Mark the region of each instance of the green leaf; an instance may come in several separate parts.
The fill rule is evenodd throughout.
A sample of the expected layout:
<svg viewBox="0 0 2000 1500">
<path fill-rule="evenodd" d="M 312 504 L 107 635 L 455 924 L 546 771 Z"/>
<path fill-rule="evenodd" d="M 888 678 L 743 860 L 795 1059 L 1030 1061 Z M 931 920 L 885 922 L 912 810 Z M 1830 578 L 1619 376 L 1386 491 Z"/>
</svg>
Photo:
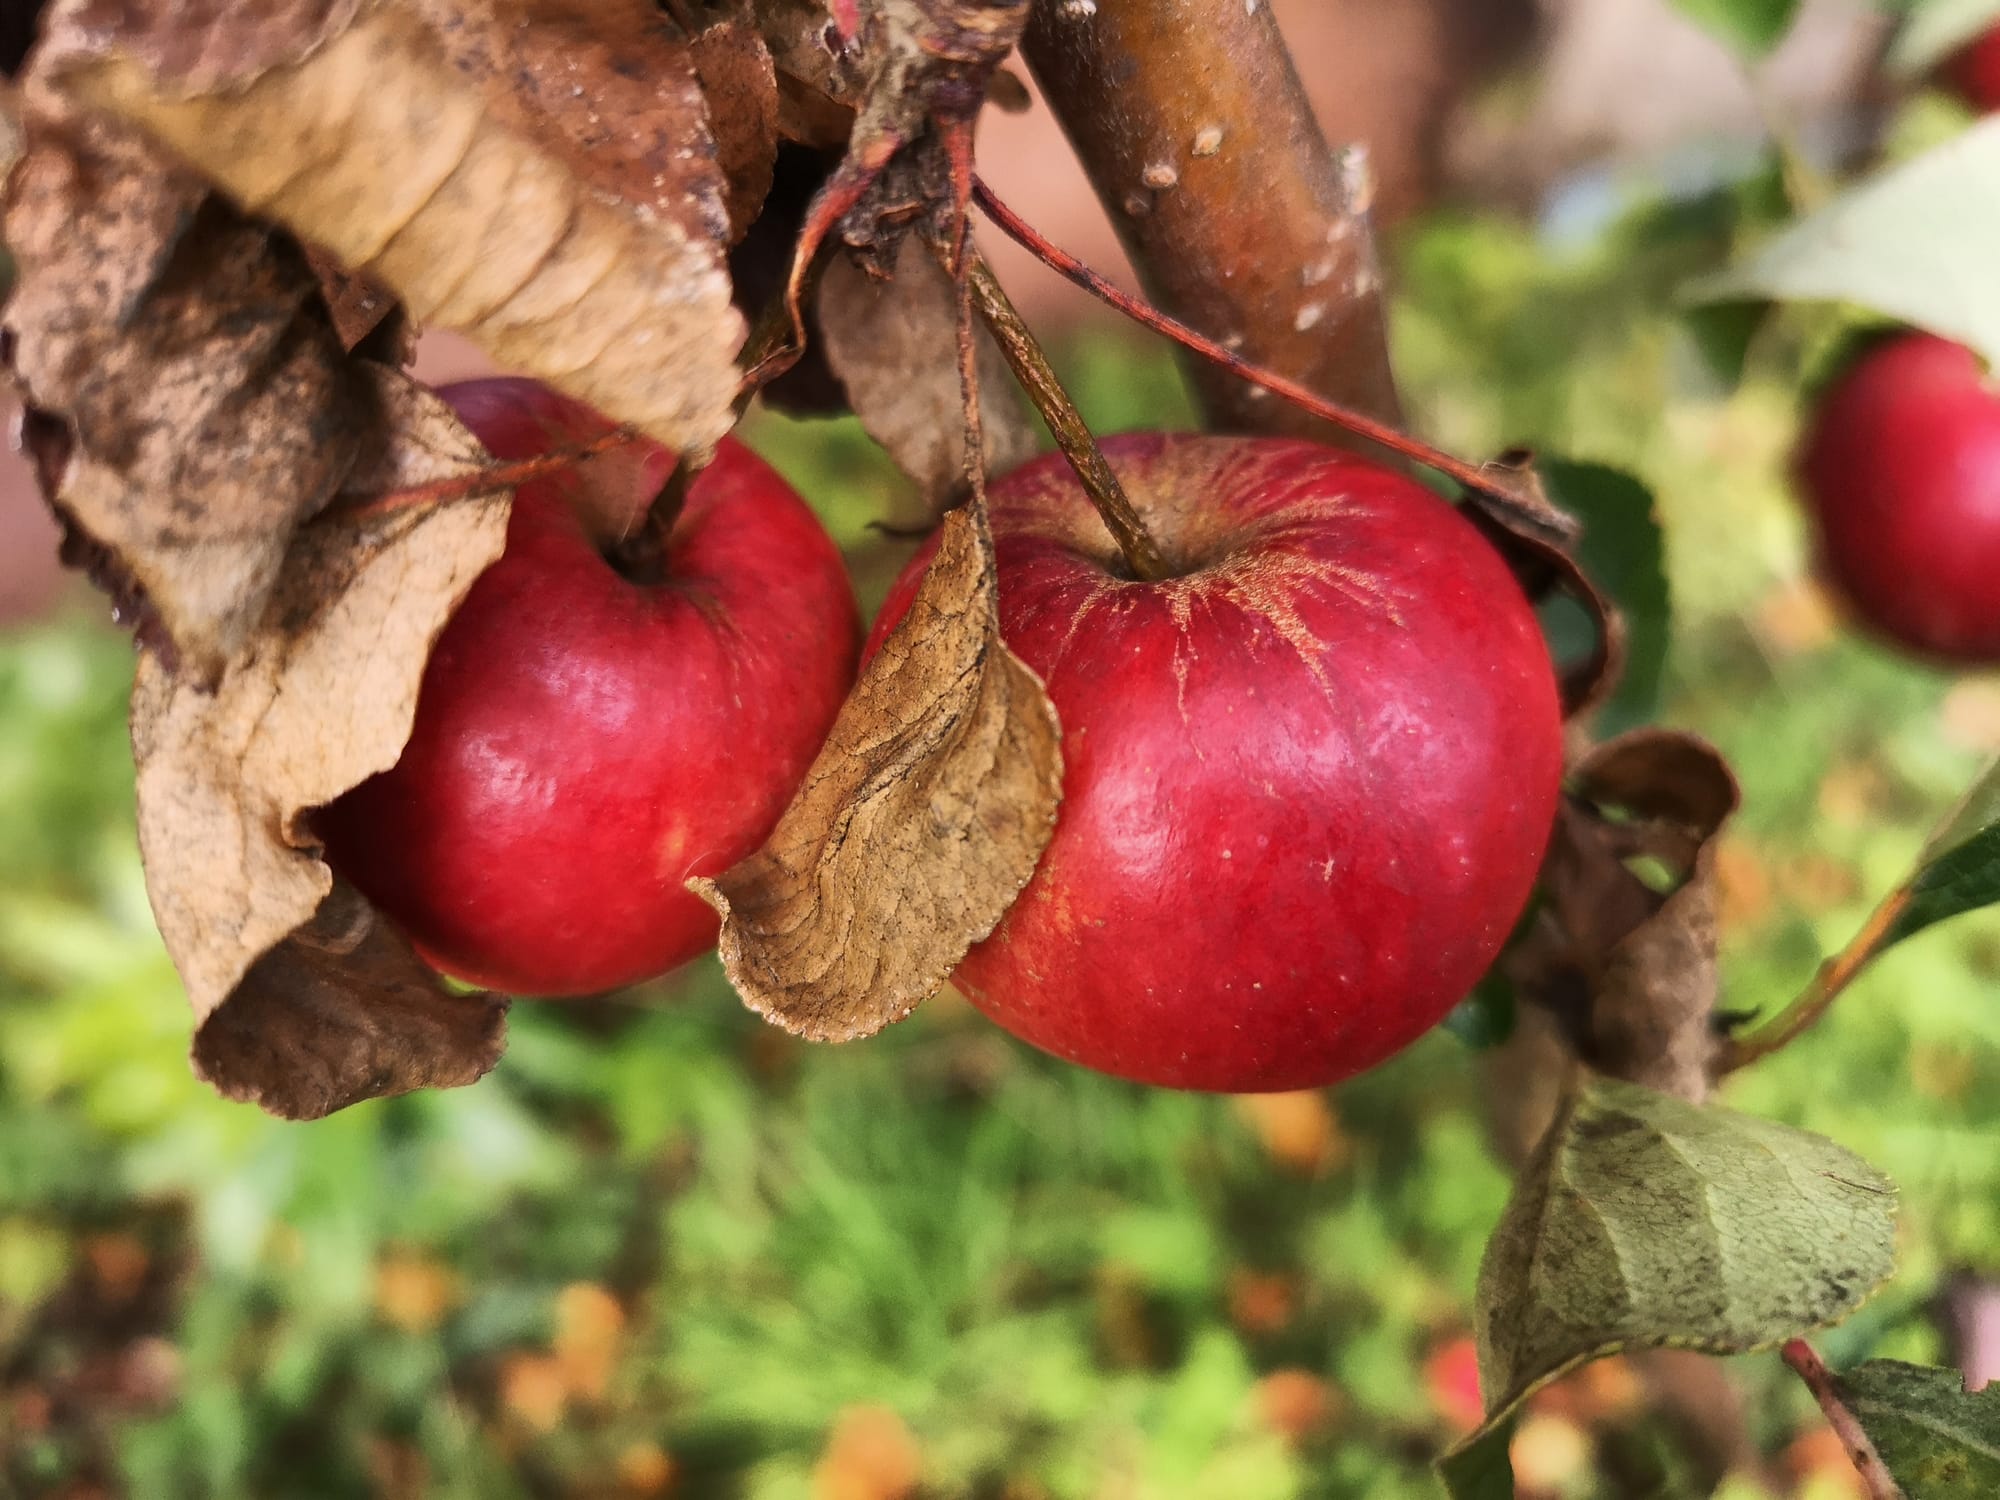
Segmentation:
<svg viewBox="0 0 2000 1500">
<path fill-rule="evenodd" d="M 1988 769 L 1960 805 L 1934 833 L 1905 889 L 1901 905 L 1874 950 L 1875 954 L 1933 924 L 2000 901 L 2000 763 Z"/>
<path fill-rule="evenodd" d="M 1594 728 L 1605 738 L 1650 721 L 1657 716 L 1669 638 L 1670 603 L 1661 532 L 1651 492 L 1632 475 L 1600 464 L 1544 459 L 1537 464 L 1552 502 L 1581 520 L 1585 530 L 1575 556 L 1587 575 L 1609 594 L 1623 614 L 1627 630 L 1627 666 L 1618 687 L 1599 712 Z M 1550 624 L 1558 657 L 1589 649 L 1588 622 L 1572 605 L 1573 624 L 1566 628 L 1561 617 L 1551 617 Z M 1581 635 L 1573 644 L 1562 638 L 1571 627 Z"/>
<path fill-rule="evenodd" d="M 1847 302 L 1969 344 L 1991 362 L 2000 363 L 2000 277 L 1994 274 L 1995 246 L 2000 243 L 2000 118 L 1992 119 L 1893 169 L 1872 178 L 1801 221 L 1740 264 L 1691 284 L 1682 295 L 1691 304 L 1750 304 L 1790 300 Z"/>
<path fill-rule="evenodd" d="M 1800 7 L 1800 0 L 1675 0 L 1677 8 L 1701 25 L 1746 54 L 1755 57 L 1771 51 L 1789 32 Z"/>
<path fill-rule="evenodd" d="M 1894 1260 L 1895 1194 L 1888 1181 L 1852 1153 L 1823 1137 L 1714 1106 L 1699 1106 L 1631 1084 L 1592 1078 L 1570 1099 L 1526 1168 L 1483 1257 L 1474 1312 L 1490 1429 L 1545 1383 L 1590 1360 L 1631 1348 L 1678 1347 L 1726 1355 L 1767 1347 L 1844 1318 L 1890 1275 Z"/>
<path fill-rule="evenodd" d="M 1512 1035 L 1516 1021 L 1516 996 L 1513 984 L 1499 973 L 1489 973 L 1460 1004 L 1447 1014 L 1442 1026 L 1472 1051 L 1485 1051 L 1502 1044 Z"/>
<path fill-rule="evenodd" d="M 2000 1383 L 1975 1394 L 1966 1391 L 1958 1372 L 1886 1360 L 1868 1362 L 1835 1378 L 1841 1396 L 1877 1449 L 1890 1474 L 1912 1500 L 1988 1500 L 2000 1492 Z"/>
<path fill-rule="evenodd" d="M 1892 75 L 1905 80 L 1923 77 L 1972 40 L 2000 21 L 2000 0 L 1925 0 L 1915 6 L 1887 53 L 1886 66 Z"/>
<path fill-rule="evenodd" d="M 1510 1419 L 1486 1426 L 1471 1439 L 1455 1448 L 1438 1461 L 1437 1468 L 1448 1494 L 1454 1500 L 1514 1500 L 1515 1488 L 1510 1453 L 1510 1444 L 1516 1423 Z"/>
</svg>

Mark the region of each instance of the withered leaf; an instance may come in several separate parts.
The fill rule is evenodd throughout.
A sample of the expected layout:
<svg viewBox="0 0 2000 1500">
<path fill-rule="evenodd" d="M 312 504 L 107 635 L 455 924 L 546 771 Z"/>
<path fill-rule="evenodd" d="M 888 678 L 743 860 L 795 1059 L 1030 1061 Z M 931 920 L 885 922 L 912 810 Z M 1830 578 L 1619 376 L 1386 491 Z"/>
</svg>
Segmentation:
<svg viewBox="0 0 2000 1500">
<path fill-rule="evenodd" d="M 163 939 L 184 981 L 202 1034 L 246 994 L 259 1018 L 281 1007 L 280 978 L 309 972 L 314 987 L 299 1039 L 259 1052 L 241 1042 L 242 1021 L 229 1021 L 227 1057 L 276 1056 L 300 1046 L 337 1050 L 337 1037 L 312 1030 L 329 1011 L 334 965 L 294 952 L 250 978 L 254 967 L 319 910 L 335 884 L 303 815 L 395 762 L 410 732 L 417 691 L 432 641 L 470 585 L 502 549 L 510 497 L 504 492 L 426 508 L 389 509 L 353 519 L 334 512 L 299 533 L 259 626 L 211 690 L 145 652 L 135 681 L 132 722 L 141 848 L 149 893 Z M 484 452 L 439 399 L 387 368 L 364 365 L 380 410 L 350 480 L 353 495 L 375 495 L 483 467 Z M 268 1101 L 282 1097 L 283 1079 L 246 1076 L 230 1072 L 227 1087 Z M 450 1074 L 461 1060 L 412 1056 L 408 1077 Z M 357 971 L 349 996 L 358 1007 L 373 1005 L 374 983 Z M 408 986 L 399 984 L 384 1003 L 409 1008 Z M 389 962 L 380 942 L 369 949 L 376 974 Z M 349 1066 L 328 1055 L 329 1078 Z M 384 1074 L 384 1088 L 413 1086 Z"/>
<path fill-rule="evenodd" d="M 954 285 L 921 243 L 912 238 L 901 245 L 892 280 L 880 281 L 842 257 L 827 267 L 816 304 L 824 352 L 864 429 L 883 447 L 935 506 L 963 488 L 966 476 L 964 405 L 958 363 L 958 302 Z M 998 347 L 983 328 L 976 331 L 984 454 L 988 471 L 1005 473 L 1035 455 L 1036 434 Z"/>
<path fill-rule="evenodd" d="M 717 163 L 724 177 L 731 243 L 739 242 L 759 213 L 771 188 L 779 141 L 779 101 L 777 79 L 771 56 L 761 36 L 746 23 L 730 21 L 711 26 L 693 38 L 693 57 L 714 138 Z"/>
<path fill-rule="evenodd" d="M 651 0 L 409 0 L 409 7 L 427 21 L 451 67 L 483 97 L 495 120 L 543 146 L 590 188 L 677 226 L 694 239 L 718 238 L 726 230 L 725 183 L 717 162 L 695 50 Z"/>
<path fill-rule="evenodd" d="M 507 1000 L 493 995 L 448 992 L 393 928 L 351 887 L 338 882 L 310 922 L 254 962 L 225 1005 L 199 1029 L 191 1056 L 197 1074 L 228 1098 L 255 1103 L 276 1117 L 313 1120 L 360 1101 L 427 1088 L 457 1087 L 475 1082 L 493 1067 L 503 1049 Z"/>
<path fill-rule="evenodd" d="M 920 225 L 938 243 L 960 244 L 970 197 L 974 121 L 984 102 L 988 79 L 1021 38 L 1029 13 L 1028 0 L 879 0 L 864 13 L 855 5 L 834 5 L 832 25 L 810 23 L 801 35 L 797 0 L 776 0 L 764 17 L 766 36 L 780 72 L 813 71 L 821 53 L 833 63 L 817 83 L 858 106 L 845 156 L 809 216 L 799 249 L 800 266 L 807 264 L 827 234 L 836 230 L 849 247 L 881 270 L 893 264 L 893 252 L 910 230 Z M 843 40 L 837 55 L 826 48 L 830 36 Z"/>
<path fill-rule="evenodd" d="M 687 47 L 648 40 L 640 79 L 618 74 L 624 45 L 583 7 L 493 2 L 453 8 L 455 47 L 487 28 L 509 29 L 510 46 L 490 51 L 496 66 L 537 48 L 526 77 L 488 78 L 452 65 L 436 33 L 406 6 L 363 6 L 345 28 L 331 29 L 325 0 L 266 0 L 256 8 L 275 37 L 292 16 L 296 48 L 260 48 L 261 69 L 215 91 L 171 70 L 161 48 L 147 44 L 162 23 L 134 0 L 111 14 L 82 0 L 63 0 L 38 65 L 54 88 L 133 123 L 203 171 L 252 211 L 275 219 L 393 291 L 421 322 L 462 330 L 503 366 L 542 378 L 679 451 L 708 449 L 729 429 L 743 322 L 731 304 L 720 244 L 726 228 L 720 180 Z M 646 129 L 612 103 L 595 119 L 596 102 L 623 89 L 646 94 Z"/>
<path fill-rule="evenodd" d="M 106 563 L 144 594 L 185 662 L 211 677 L 260 618 L 295 526 L 321 509 L 340 485 L 353 451 L 337 438 L 364 425 L 367 390 L 349 371 L 306 260 L 289 238 L 243 216 L 135 133 L 114 122 L 32 112 L 26 153 L 11 178 L 3 232 L 21 276 L 3 317 L 15 340 L 15 372 L 31 405 L 66 416 L 74 435 L 65 462 L 51 470 L 53 506 L 106 552 Z"/>
<path fill-rule="evenodd" d="M 1623 1351 L 1679 1347 L 1724 1355 L 1766 1348 L 1845 1318 L 1888 1278 L 1895 1266 L 1895 1190 L 1864 1161 L 1834 1142 L 1784 1125 L 1586 1074 L 1523 1172 L 1482 1259 L 1474 1315 L 1487 1422 L 1465 1447 L 1489 1443 L 1531 1393 L 1583 1363 Z"/>
<path fill-rule="evenodd" d="M 1029 879 L 1054 827 L 1062 772 L 1059 724 L 1037 677 L 999 640 L 991 539 L 976 500 L 947 516 L 940 546 L 909 612 L 865 670 L 799 792 L 764 847 L 719 877 L 688 882 L 723 916 L 720 950 L 725 970 L 750 1008 L 787 1030 L 817 1040 L 840 1041 L 868 1035 L 905 1015 L 943 983 L 971 945 L 989 935 Z"/>
<path fill-rule="evenodd" d="M 1698 1102 L 1710 1089 L 1719 1046 L 1714 1014 L 1718 997 L 1715 838 L 1738 805 L 1738 789 L 1727 765 L 1713 748 L 1693 736 L 1665 730 L 1638 730 L 1595 748 L 1574 767 L 1575 796 L 1566 798 L 1544 871 L 1545 907 L 1528 937 L 1508 962 L 1517 984 L 1557 1013 L 1582 1059 L 1608 1075 Z M 1670 874 L 1674 888 L 1662 893 L 1630 867 L 1647 859 Z"/>
<path fill-rule="evenodd" d="M 59 0 L 48 6 L 43 28 L 48 33 L 69 32 L 57 45 L 116 44 L 158 75 L 177 80 L 191 92 L 230 88 L 306 54 L 350 26 L 363 0 L 110 0 L 91 0 L 65 5 Z"/>
<path fill-rule="evenodd" d="M 368 356 L 399 367 L 414 360 L 416 331 L 410 327 L 393 295 L 371 278 L 350 272 L 327 252 L 312 246 L 305 246 L 307 260 L 319 282 L 340 345 L 350 352 L 367 345 Z M 389 348 L 378 349 L 385 341 Z"/>
<path fill-rule="evenodd" d="M 1560 677 L 1565 719 L 1585 718 L 1603 704 L 1617 686 L 1624 670 L 1627 644 L 1625 620 L 1610 598 L 1582 568 L 1574 552 L 1582 529 L 1575 518 L 1552 503 L 1532 454 L 1516 449 L 1481 467 L 1481 484 L 1467 487 L 1467 513 L 1508 560 L 1530 597 L 1539 600 L 1552 593 L 1566 595 L 1582 609 L 1592 629 L 1592 648 L 1581 660 L 1564 664 Z"/>
</svg>

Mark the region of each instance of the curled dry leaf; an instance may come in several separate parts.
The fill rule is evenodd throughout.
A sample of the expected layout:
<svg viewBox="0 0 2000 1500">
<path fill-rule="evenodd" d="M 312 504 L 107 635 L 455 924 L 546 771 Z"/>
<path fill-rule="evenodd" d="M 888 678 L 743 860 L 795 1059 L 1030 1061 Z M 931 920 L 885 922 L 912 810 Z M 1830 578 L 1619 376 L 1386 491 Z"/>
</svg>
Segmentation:
<svg viewBox="0 0 2000 1500">
<path fill-rule="evenodd" d="M 717 878 L 689 882 L 723 917 L 720 949 L 724 968 L 749 1007 L 785 1029 L 816 1040 L 840 1041 L 867 1035 L 902 1017 L 939 987 L 973 943 L 988 936 L 1027 882 L 1052 832 L 1060 795 L 1061 757 L 1057 719 L 1037 677 L 999 641 L 991 538 L 976 501 L 948 515 L 940 547 L 909 612 L 868 665 L 795 799 L 762 849 Z"/>
<path fill-rule="evenodd" d="M 197 1014 L 197 1062 L 220 1088 L 283 1113 L 314 1111 L 314 1099 L 350 1099 L 470 1076 L 490 1062 L 498 1015 L 486 999 L 451 1000 L 396 941 L 360 932 L 350 904 L 343 903 L 297 946 L 276 950 L 320 911 L 335 886 L 304 815 L 394 762 L 408 737 L 429 646 L 472 582 L 502 549 L 510 497 L 502 493 L 424 509 L 398 509 L 356 520 L 334 513 L 299 533 L 259 626 L 210 690 L 147 653 L 141 656 L 132 705 L 140 838 L 153 912 Z M 349 490 L 363 497 L 467 472 L 484 464 L 485 454 L 440 400 L 386 368 L 362 365 L 375 391 L 377 419 L 348 438 L 358 455 Z M 334 961 L 344 946 L 363 956 L 351 967 Z M 438 997 L 418 1005 L 419 988 Z"/>
<path fill-rule="evenodd" d="M 836 230 L 851 250 L 885 273 L 905 235 L 921 225 L 928 240 L 955 247 L 964 244 L 972 183 L 973 124 L 985 98 L 988 79 L 1020 38 L 1029 14 L 1028 0 L 878 0 L 864 13 L 856 6 L 834 6 L 832 30 L 844 43 L 825 85 L 839 90 L 859 107 L 845 155 L 808 213 L 792 281 L 795 290 L 826 235 Z M 766 25 L 780 68 L 799 51 L 796 39 L 796 5 L 779 1 L 784 20 Z M 830 31 L 822 23 L 816 37 L 823 48 Z M 807 33 L 804 50 L 809 56 L 814 37 Z"/>
<path fill-rule="evenodd" d="M 264 610 L 294 528 L 327 504 L 344 477 L 352 450 L 330 437 L 362 426 L 367 400 L 320 305 L 317 279 L 292 241 L 243 216 L 135 133 L 113 123 L 36 108 L 30 114 L 27 151 L 11 178 L 3 230 L 21 277 L 5 312 L 17 377 L 31 406 L 66 417 L 74 438 L 44 472 L 54 508 L 102 550 L 100 561 L 124 592 L 144 595 L 188 666 L 211 678 L 247 637 Z"/>
<path fill-rule="evenodd" d="M 37 65 L 51 87 L 136 125 L 208 175 L 251 211 L 272 217 L 393 291 L 421 321 L 462 330 L 504 366 L 543 378 L 677 450 L 705 450 L 729 429 L 743 321 L 730 303 L 721 245 L 728 219 L 689 48 L 664 35 L 619 33 L 638 0 L 613 10 L 525 0 L 425 7 L 454 29 L 451 60 L 437 34 L 406 6 L 362 6 L 347 25 L 333 0 L 278 0 L 214 9 L 232 29 L 254 10 L 261 44 L 220 89 L 206 86 L 210 73 L 175 71 L 179 54 L 161 41 L 199 23 L 178 6 L 62 0 Z"/>
<path fill-rule="evenodd" d="M 1485 483 L 1467 488 L 1467 512 L 1507 558 L 1531 598 L 1540 600 L 1554 593 L 1569 596 L 1583 611 L 1591 625 L 1593 646 L 1585 656 L 1562 667 L 1561 686 L 1566 720 L 1588 717 L 1617 687 L 1626 662 L 1626 622 L 1608 597 L 1584 571 L 1574 554 L 1582 530 L 1576 519 L 1551 502 L 1531 454 L 1515 450 L 1482 467 Z"/>
<path fill-rule="evenodd" d="M 827 267 L 816 305 L 824 352 L 863 427 L 917 484 L 928 501 L 941 509 L 966 483 L 964 403 L 958 364 L 958 305 L 954 285 L 920 243 L 907 239 L 899 251 L 892 280 L 878 280 L 843 258 Z M 984 454 L 987 470 L 1005 473 L 1033 456 L 1036 449 L 1035 431 L 993 339 L 982 329 L 976 332 Z"/>
<path fill-rule="evenodd" d="M 715 142 L 716 158 L 724 179 L 731 243 L 739 242 L 760 211 L 771 189 L 779 139 L 779 105 L 777 77 L 769 51 L 760 35 L 745 22 L 729 21 L 710 26 L 692 38 L 693 57 Z"/>
<path fill-rule="evenodd" d="M 414 360 L 416 331 L 409 325 L 393 295 L 371 278 L 352 273 L 326 251 L 308 245 L 305 256 L 319 282 L 341 347 L 351 352 L 367 344 L 371 357 L 378 357 L 380 362 L 400 366 Z M 377 347 L 386 342 L 389 347 L 376 354 Z"/>
<path fill-rule="evenodd" d="M 460 995 L 446 990 L 405 941 L 352 887 L 338 882 L 310 922 L 254 962 L 225 1004 L 199 1030 L 192 1054 L 196 1073 L 228 1098 L 254 1103 L 280 1118 L 318 1119 L 354 1103 L 418 1089 L 462 1086 L 476 1081 L 493 1067 L 503 1048 L 507 1000 L 486 994 Z"/>
<path fill-rule="evenodd" d="M 1599 1071 L 1693 1101 L 1707 1097 L 1719 1051 L 1714 1015 L 1718 994 L 1715 838 L 1739 803 L 1735 779 L 1716 750 L 1691 735 L 1641 729 L 1591 750 L 1573 769 L 1575 795 L 1565 799 L 1544 872 L 1545 905 L 1528 936 L 1508 961 L 1517 986 L 1555 1013 L 1580 1057 Z M 1671 880 L 1671 889 L 1662 892 L 1631 867 L 1645 860 Z"/>
</svg>

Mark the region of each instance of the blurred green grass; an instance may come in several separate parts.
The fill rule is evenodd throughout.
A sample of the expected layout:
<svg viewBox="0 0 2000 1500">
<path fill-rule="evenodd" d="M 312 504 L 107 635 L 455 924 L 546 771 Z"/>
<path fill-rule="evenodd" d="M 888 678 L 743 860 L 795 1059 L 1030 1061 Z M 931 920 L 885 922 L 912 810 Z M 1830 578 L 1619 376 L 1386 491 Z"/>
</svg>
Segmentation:
<svg viewBox="0 0 2000 1500">
<path fill-rule="evenodd" d="M 1507 1192 L 1484 1129 L 1475 1059 L 1442 1033 L 1326 1100 L 1267 1109 L 1126 1087 L 1029 1053 L 947 998 L 874 1041 L 834 1050 L 790 1043 L 741 1011 L 708 961 L 629 1007 L 517 1007 L 505 1061 L 477 1088 L 364 1105 L 316 1125 L 284 1125 L 215 1098 L 187 1072 L 187 1010 L 151 927 L 136 859 L 123 705 L 131 654 L 84 606 L 0 645 L 0 1493 L 233 1496 L 890 1495 L 898 1463 L 916 1463 L 929 1495 L 1008 1497 L 1433 1497 L 1428 1462 L 1452 1434 L 1424 1363 L 1462 1333 L 1482 1241 Z M 1725 396 L 1662 307 L 1677 277 L 1716 258 L 1718 227 L 1695 210 L 1634 214 L 1592 244 L 1553 251 L 1520 226 L 1439 217 L 1401 237 L 1395 351 L 1417 427 L 1472 455 L 1523 442 L 1632 469 L 1658 492 L 1677 602 L 1668 716 L 1717 740 L 1743 777 L 1746 807 L 1724 857 L 1728 1006 L 1775 1006 L 1853 929 L 2000 737 L 2000 683 L 1914 669 L 1831 624 L 1813 593 L 1783 469 L 1794 405 L 1782 346 Z M 1801 1045 L 1731 1085 L 1732 1102 L 1831 1134 L 1886 1168 L 1904 1187 L 1904 1274 L 1827 1346 L 1830 1358 L 1942 1356 L 1930 1299 L 1952 1272 L 2000 1273 L 2000 1161 L 1989 1136 L 2000 1071 L 2000 929 L 1973 917 L 1898 949 Z M 901 554 L 867 523 L 908 516 L 911 497 L 855 426 L 758 417 L 751 437 L 822 509 L 876 598 Z M 1187 402 L 1163 348 L 1110 328 L 1073 340 L 1062 362 L 1099 430 L 1188 422 Z M 1774 1451 L 1809 1419 L 1773 1361 L 1738 1362 Z M 1673 1448 L 1639 1418 L 1604 1440 L 1637 1447 L 1665 1495 L 1686 1481 Z M 844 1413 L 891 1410 L 906 1438 L 828 1442 Z M 1609 1495 L 1585 1462 L 1548 1493 Z M 1284 1388 L 1325 1401 L 1321 1422 L 1277 1399 Z"/>
</svg>

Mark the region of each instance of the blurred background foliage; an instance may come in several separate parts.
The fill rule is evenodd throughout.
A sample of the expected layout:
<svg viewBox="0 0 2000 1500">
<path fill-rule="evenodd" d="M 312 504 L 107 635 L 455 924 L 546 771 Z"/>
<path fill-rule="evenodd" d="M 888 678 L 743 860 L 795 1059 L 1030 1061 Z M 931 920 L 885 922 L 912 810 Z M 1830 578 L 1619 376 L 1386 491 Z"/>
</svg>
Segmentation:
<svg viewBox="0 0 2000 1500">
<path fill-rule="evenodd" d="M 877 1040 L 839 1049 L 798 1045 L 744 1013 L 709 962 L 627 1005 L 518 1006 L 503 1064 L 476 1088 L 364 1105 L 315 1125 L 282 1124 L 214 1097 L 187 1070 L 188 1012 L 152 929 L 137 862 L 123 709 L 131 652 L 84 598 L 53 621 L 0 634 L 0 1493 L 76 1497 L 735 1495 L 764 1500 L 1434 1497 L 1430 1459 L 1474 1418 L 1464 1326 L 1481 1247 L 1508 1189 L 1484 1127 L 1480 1059 L 1444 1031 L 1344 1090 L 1253 1101 L 1144 1092 L 1033 1055 L 947 995 Z M 1640 474 L 1658 497 L 1676 606 L 1664 717 L 1715 739 L 1743 777 L 1744 811 L 1722 848 L 1727 1006 L 1748 1011 L 1784 1001 L 1912 861 L 1926 829 L 2000 745 L 2000 678 L 1933 674 L 1851 635 L 1814 585 L 1785 475 L 1800 361 L 1820 329 L 1783 323 L 1755 347 L 1741 388 L 1724 390 L 1669 307 L 1681 279 L 1716 264 L 1774 196 L 1765 177 L 1663 203 L 1653 183 L 1622 183 L 1555 225 L 1442 213 L 1412 220 L 1392 241 L 1396 354 L 1416 428 L 1471 455 L 1522 442 Z M 1943 1291 L 2000 1272 L 2000 1171 L 1989 1102 L 2000 1095 L 2000 923 L 1975 917 L 1929 933 L 1886 958 L 1804 1043 L 1729 1085 L 1731 1103 L 1832 1135 L 1902 1184 L 1904 1272 L 1862 1315 L 1824 1340 L 1829 1359 L 1953 1357 Z M 1523 1492 L 1565 1498 L 1686 1493 L 1677 1446 L 1643 1414 L 1631 1371 L 1612 1361 L 1542 1396 L 1516 1444 Z M 835 527 L 872 606 L 902 553 L 868 523 L 909 516 L 912 500 L 854 426 L 758 415 L 749 433 Z M 1190 410 L 1165 348 L 1110 325 L 1072 333 L 1062 362 L 1098 429 L 1187 424 Z M 1850 1495 L 1852 1475 L 1774 1358 L 1738 1360 L 1772 1472 L 1730 1495 Z"/>
</svg>

